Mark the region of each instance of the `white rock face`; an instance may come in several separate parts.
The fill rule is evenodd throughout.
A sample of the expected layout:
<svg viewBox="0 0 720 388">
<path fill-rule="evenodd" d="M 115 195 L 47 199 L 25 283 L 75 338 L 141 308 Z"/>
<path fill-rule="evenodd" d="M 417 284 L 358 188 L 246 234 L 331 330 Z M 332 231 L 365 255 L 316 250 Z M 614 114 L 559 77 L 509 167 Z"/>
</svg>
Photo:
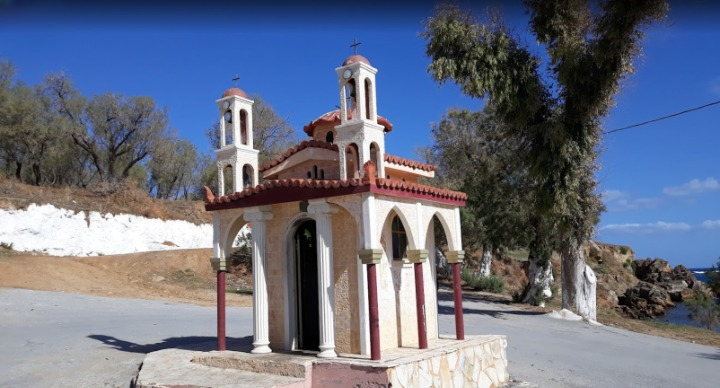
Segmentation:
<svg viewBox="0 0 720 388">
<path fill-rule="evenodd" d="M 0 242 L 13 244 L 13 249 L 21 251 L 39 251 L 56 256 L 87 256 L 108 255 L 160 250 L 177 249 L 211 248 L 213 239 L 213 229 L 211 224 L 197 225 L 184 221 L 172 220 L 166 221 L 124 214 L 113 215 L 94 212 L 86 213 L 57 208 L 51 205 L 40 205 L 32 204 L 25 210 L 8 210 L 0 209 Z"/>
</svg>

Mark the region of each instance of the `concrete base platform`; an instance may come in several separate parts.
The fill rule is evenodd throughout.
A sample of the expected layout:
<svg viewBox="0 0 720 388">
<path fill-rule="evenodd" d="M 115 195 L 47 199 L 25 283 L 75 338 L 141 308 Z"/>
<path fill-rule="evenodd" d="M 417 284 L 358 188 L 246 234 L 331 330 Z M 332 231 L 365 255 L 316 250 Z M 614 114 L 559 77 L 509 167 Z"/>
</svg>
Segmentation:
<svg viewBox="0 0 720 388">
<path fill-rule="evenodd" d="M 506 349 L 507 343 L 505 336 L 475 336 L 462 341 L 446 338 L 430 341 L 429 349 L 401 348 L 382 351 L 383 360 L 373 361 L 366 357 L 355 355 L 342 355 L 335 359 L 321 359 L 303 352 L 275 353 L 256 355 L 248 352 L 224 351 L 203 352 L 173 349 L 162 350 L 147 355 L 136 380 L 136 387 L 140 388 L 181 386 L 186 387 L 286 387 L 290 388 L 311 387 L 391 387 L 395 388 L 414 387 L 500 387 L 508 382 Z"/>
</svg>

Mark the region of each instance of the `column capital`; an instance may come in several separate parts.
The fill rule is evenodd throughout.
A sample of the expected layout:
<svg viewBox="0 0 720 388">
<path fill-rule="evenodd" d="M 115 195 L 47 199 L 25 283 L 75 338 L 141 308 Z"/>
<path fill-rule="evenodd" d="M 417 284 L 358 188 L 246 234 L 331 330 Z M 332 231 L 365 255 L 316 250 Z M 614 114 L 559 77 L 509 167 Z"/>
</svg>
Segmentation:
<svg viewBox="0 0 720 388">
<path fill-rule="evenodd" d="M 381 261 L 383 250 L 381 249 L 363 249 L 358 251 L 358 255 L 362 264 L 379 264 Z"/>
<path fill-rule="evenodd" d="M 250 222 L 258 222 L 270 220 L 274 217 L 273 216 L 270 206 L 260 206 L 258 207 L 251 207 L 246 209 L 243 215 L 243 220 Z"/>
<path fill-rule="evenodd" d="M 429 253 L 427 249 L 416 249 L 414 250 L 408 250 L 406 251 L 407 255 L 407 258 L 410 263 L 422 263 L 428 260 Z"/>
<path fill-rule="evenodd" d="M 465 251 L 463 250 L 459 250 L 455 251 L 448 251 L 446 255 L 447 262 L 451 264 L 456 263 L 461 263 L 464 261 Z"/>
<path fill-rule="evenodd" d="M 228 267 L 227 259 L 224 257 L 211 257 L 210 260 L 212 267 L 214 271 L 227 271 L 229 266 Z"/>
<path fill-rule="evenodd" d="M 330 203 L 327 202 L 323 199 L 319 200 L 311 200 L 308 202 L 307 213 L 313 215 L 329 215 L 335 211 L 332 208 Z"/>
</svg>

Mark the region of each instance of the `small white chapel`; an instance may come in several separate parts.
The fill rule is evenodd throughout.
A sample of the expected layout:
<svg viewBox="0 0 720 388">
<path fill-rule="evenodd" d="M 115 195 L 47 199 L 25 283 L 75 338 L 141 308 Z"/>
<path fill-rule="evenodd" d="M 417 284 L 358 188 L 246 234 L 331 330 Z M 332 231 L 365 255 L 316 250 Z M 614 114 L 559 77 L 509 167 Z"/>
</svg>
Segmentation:
<svg viewBox="0 0 720 388">
<path fill-rule="evenodd" d="M 218 276 L 218 350 L 225 350 L 225 274 L 235 238 L 247 223 L 251 229 L 253 256 L 253 353 L 267 353 L 275 351 L 302 351 L 326 358 L 361 355 L 379 359 L 382 351 L 395 348 L 427 348 L 427 341 L 438 338 L 438 312 L 435 259 L 434 223 L 439 221 L 447 238 L 447 258 L 459 275 L 459 264 L 463 259 L 459 208 L 465 204 L 467 194 L 422 184 L 420 180 L 434 178 L 435 166 L 392 155 L 386 152 L 395 130 L 388 119 L 378 115 L 377 71 L 365 57 L 355 54 L 346 59 L 334 70 L 338 81 L 338 94 L 340 109 L 318 116 L 303 128 L 308 138 L 268 163 L 258 166 L 258 152 L 253 143 L 252 101 L 244 91 L 236 87 L 226 90 L 217 101 L 221 147 L 216 150 L 219 186 L 218 194 L 206 188 L 205 208 L 213 214 L 214 232 L 212 265 Z M 459 340 L 462 336 L 462 304 L 456 322 Z M 456 287 L 455 296 L 457 313 L 460 288 Z"/>
</svg>

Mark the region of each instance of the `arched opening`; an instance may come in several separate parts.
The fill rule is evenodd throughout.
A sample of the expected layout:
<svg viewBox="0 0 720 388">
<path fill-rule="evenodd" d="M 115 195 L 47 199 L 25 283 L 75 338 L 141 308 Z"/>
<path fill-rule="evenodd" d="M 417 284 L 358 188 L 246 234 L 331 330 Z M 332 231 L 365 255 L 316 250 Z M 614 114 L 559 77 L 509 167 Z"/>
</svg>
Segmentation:
<svg viewBox="0 0 720 388">
<path fill-rule="evenodd" d="M 253 169 L 251 165 L 247 164 L 243 166 L 242 175 L 243 183 L 243 187 L 250 187 L 254 186 L 255 182 L 253 181 L 254 179 L 254 173 Z"/>
<path fill-rule="evenodd" d="M 223 169 L 223 177 L 224 191 L 223 195 L 227 195 L 231 194 L 235 192 L 234 188 L 233 183 L 234 174 L 232 165 L 227 164 Z"/>
<path fill-rule="evenodd" d="M 245 110 L 241 110 L 240 113 L 240 130 L 241 144 L 246 145 L 248 145 L 247 121 L 247 113 Z"/>
<path fill-rule="evenodd" d="M 229 145 L 233 144 L 233 139 L 232 118 L 232 114 L 231 110 L 227 110 L 223 115 L 224 123 L 224 134 L 220 135 L 225 137 L 222 140 L 225 142 L 221 146 Z"/>
<path fill-rule="evenodd" d="M 359 154 L 357 145 L 353 143 L 346 147 L 346 163 L 347 179 L 354 179 L 359 177 Z"/>
<path fill-rule="evenodd" d="M 350 79 L 345 86 L 346 106 L 346 112 L 348 119 L 352 118 L 352 114 L 356 107 L 356 87 L 354 79 Z"/>
<path fill-rule="evenodd" d="M 324 169 L 320 169 L 320 174 L 319 176 L 321 180 L 324 180 L 325 178 Z"/>
<path fill-rule="evenodd" d="M 326 134 L 325 139 L 325 141 L 328 143 L 332 144 L 334 141 L 334 133 L 331 131 L 330 131 Z"/>
<path fill-rule="evenodd" d="M 402 222 L 399 217 L 400 216 L 395 215 L 392 220 L 391 226 L 392 246 L 392 256 L 393 260 L 402 260 L 407 258 L 407 254 L 408 240 L 406 231 Z"/>
<path fill-rule="evenodd" d="M 369 78 L 366 78 L 365 81 L 365 118 L 369 120 L 372 118 L 371 111 L 370 112 L 371 105 L 370 103 L 372 86 Z"/>
<path fill-rule="evenodd" d="M 318 179 L 318 169 L 317 165 L 314 165 L 313 168 L 313 179 Z"/>
<path fill-rule="evenodd" d="M 300 224 L 294 234 L 295 268 L 296 277 L 295 281 L 296 309 L 296 336 L 298 349 L 309 350 L 319 350 L 319 310 L 318 287 L 318 268 L 317 257 L 316 224 L 314 220 L 306 220 Z"/>
<path fill-rule="evenodd" d="M 377 167 L 378 165 L 378 148 L 377 144 L 373 142 L 370 146 L 370 160 L 374 162 Z"/>
</svg>

